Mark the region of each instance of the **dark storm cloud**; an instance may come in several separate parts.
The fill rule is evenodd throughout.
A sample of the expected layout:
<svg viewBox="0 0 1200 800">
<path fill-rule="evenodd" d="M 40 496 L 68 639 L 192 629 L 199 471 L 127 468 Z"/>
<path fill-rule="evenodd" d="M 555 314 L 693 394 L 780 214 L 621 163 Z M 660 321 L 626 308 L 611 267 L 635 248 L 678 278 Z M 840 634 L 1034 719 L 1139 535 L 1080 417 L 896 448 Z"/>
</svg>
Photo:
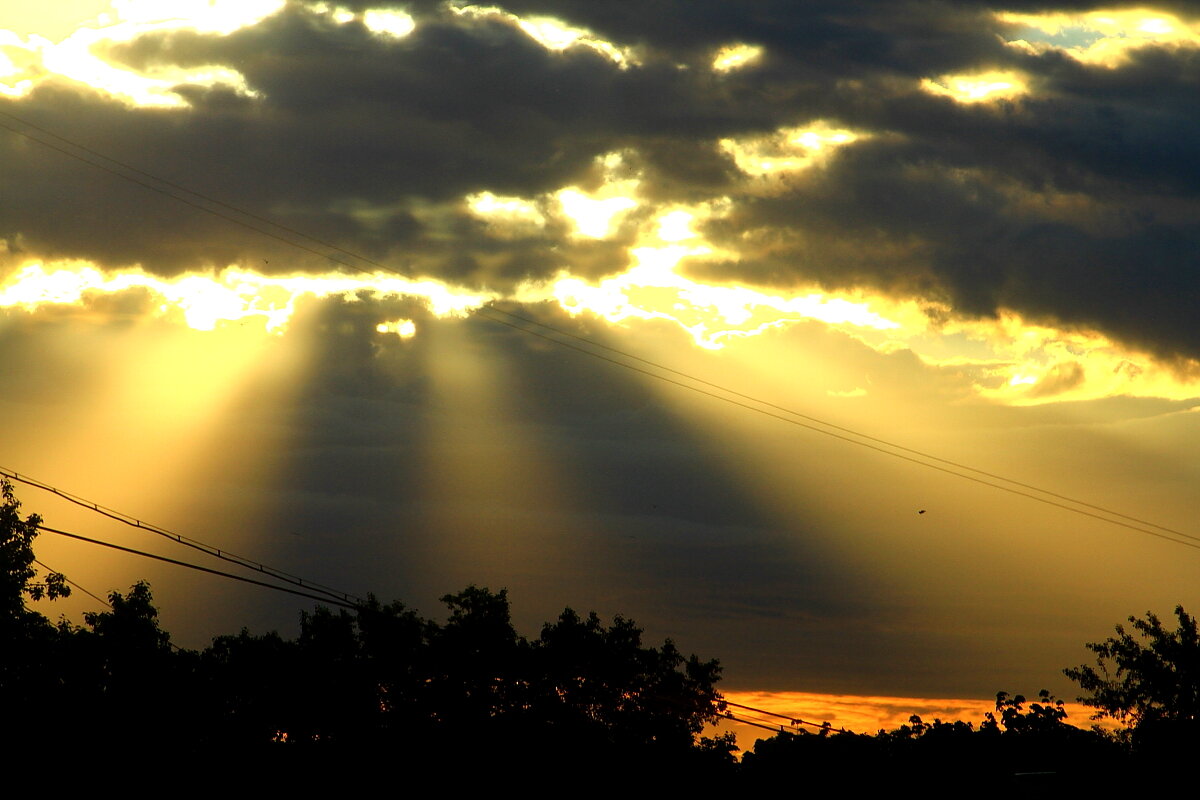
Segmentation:
<svg viewBox="0 0 1200 800">
<path fill-rule="evenodd" d="M 131 109 L 87 91 L 50 85 L 3 108 L 204 193 L 236 203 L 364 255 L 416 272 L 496 287 L 565 267 L 591 277 L 625 268 L 627 238 L 598 244 L 569 241 L 563 219 L 511 236 L 470 215 L 460 198 L 478 190 L 527 197 L 595 179 L 594 157 L 621 150 L 642 170 L 644 196 L 659 201 L 734 200 L 729 218 L 710 223 L 709 234 L 741 257 L 734 262 L 691 265 L 706 274 L 787 285 L 811 280 L 939 295 L 967 313 L 988 315 L 1006 307 L 1046 321 L 1093 327 L 1166 356 L 1200 356 L 1200 337 L 1190 319 L 1200 294 L 1195 266 L 1200 240 L 1195 226 L 1200 142 L 1187 133 L 1200 125 L 1200 55 L 1195 48 L 1143 47 L 1118 68 L 1081 64 L 1059 51 L 1031 54 L 1004 44 L 1019 28 L 996 21 L 994 9 L 1029 12 L 1110 7 L 1115 3 L 669 2 L 641 3 L 510 0 L 503 8 L 520 15 L 552 15 L 634 50 L 639 62 L 626 69 L 586 46 L 549 52 L 503 18 L 457 16 L 438 3 L 391 4 L 416 16 L 415 32 L 401 39 L 373 35 L 359 21 L 341 25 L 296 5 L 230 36 L 159 32 L 110 49 L 108 58 L 139 67 L 220 64 L 239 70 L 259 98 L 239 97 L 226 88 L 179 87 L 191 109 Z M 266 267 L 326 269 L 329 263 L 156 197 L 10 135 L 0 143 L 7 187 L 0 198 L 0 235 L 39 254 L 88 256 L 113 265 L 141 262 L 162 272 L 245 259 Z M 742 194 L 736 167 L 717 142 L 823 119 L 871 134 L 769 198 Z M 986 69 L 1020 70 L 1030 77 L 1030 96 L 965 106 L 921 90 L 921 79 Z M 716 75 L 706 66 L 717 48 L 734 41 L 762 45 L 764 57 L 751 68 Z"/>
<path fill-rule="evenodd" d="M 869 285 L 945 296 L 958 310 L 985 315 L 1010 307 L 1036 318 L 1094 327 L 1162 354 L 1200 355 L 1200 338 L 1192 322 L 1200 291 L 1196 268 L 1200 236 L 1195 224 L 1200 148 L 1175 132 L 1200 124 L 1184 106 L 1158 109 L 1131 96 L 1122 108 L 1079 101 L 1042 101 L 1000 111 L 952 108 L 949 101 L 913 98 L 912 103 L 945 106 L 922 115 L 891 115 L 892 131 L 904 127 L 901 142 L 885 138 L 849 149 L 830 168 L 776 197 L 743 202 L 731 218 L 713 226 L 713 233 L 732 243 L 747 232 L 760 232 L 768 245 L 731 269 L 743 274 L 756 271 L 783 283 L 793 274 L 813 275 L 828 284 Z M 782 229 L 798 232 L 791 241 L 767 234 Z"/>
<path fill-rule="evenodd" d="M 551 54 L 508 22 L 464 19 L 440 11 L 402 41 L 372 35 L 359 23 L 339 25 L 294 7 L 232 36 L 152 35 L 111 49 L 107 57 L 135 66 L 229 64 L 265 99 L 239 98 L 226 89 L 179 88 L 191 110 L 130 109 L 87 90 L 50 86 L 5 107 L 32 123 L 73 136 L 92 148 L 199 191 L 249 208 L 370 257 L 402 261 L 408 269 L 459 278 L 545 274 L 564 265 L 548 253 L 563 231 L 549 230 L 542 239 L 496 244 L 479 223 L 452 206 L 463 194 L 482 190 L 530 196 L 586 178 L 596 155 L 648 139 L 670 146 L 664 170 L 689 175 L 697 158 L 680 163 L 679 152 L 745 126 L 748 109 L 719 94 L 710 96 L 692 74 L 662 62 L 626 72 L 587 47 Z M 150 198 L 142 190 L 14 137 L 6 137 L 3 160 L 10 165 L 1 236 L 23 234 L 30 247 L 48 255 L 82 255 L 115 264 L 139 261 L 160 271 L 278 253 L 273 262 L 316 267 L 313 257 L 280 250 L 258 234 Z M 772 126 L 774 113 L 760 101 L 756 127 Z M 710 156 L 708 169 L 710 183 L 722 180 L 720 165 Z M 508 258 L 487 258 L 498 249 L 512 253 Z M 609 271 L 623 267 L 619 259 L 604 266 Z M 370 222 L 354 212 L 370 210 Z"/>
</svg>

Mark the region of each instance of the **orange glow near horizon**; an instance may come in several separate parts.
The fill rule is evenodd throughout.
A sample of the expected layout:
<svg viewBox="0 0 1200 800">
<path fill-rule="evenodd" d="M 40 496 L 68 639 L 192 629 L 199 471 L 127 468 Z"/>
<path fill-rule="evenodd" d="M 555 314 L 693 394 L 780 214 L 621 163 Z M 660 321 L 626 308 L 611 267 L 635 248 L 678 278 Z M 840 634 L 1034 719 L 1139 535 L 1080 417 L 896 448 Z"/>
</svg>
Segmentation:
<svg viewBox="0 0 1200 800">
<path fill-rule="evenodd" d="M 829 722 L 832 728 L 863 734 L 873 734 L 881 730 L 894 730 L 908 723 L 912 715 L 920 716 L 925 723 L 962 721 L 969 722 L 977 728 L 987 713 L 995 711 L 995 699 L 962 699 L 867 696 L 797 692 L 729 691 L 722 693 L 728 701 L 783 715 L 788 718 L 818 724 Z M 743 752 L 751 750 L 756 740 L 772 737 L 773 733 L 758 727 L 740 724 L 733 719 L 720 722 L 719 730 L 733 730 Z M 765 724 L 778 726 L 780 731 L 791 732 L 802 730 L 814 732 L 819 728 L 738 708 L 730 708 L 737 716 Z M 1085 729 L 1095 723 L 1089 718 L 1093 710 L 1078 703 L 1065 703 L 1068 723 Z M 1032 698 L 1036 703 L 1036 695 L 1025 695 Z"/>
</svg>

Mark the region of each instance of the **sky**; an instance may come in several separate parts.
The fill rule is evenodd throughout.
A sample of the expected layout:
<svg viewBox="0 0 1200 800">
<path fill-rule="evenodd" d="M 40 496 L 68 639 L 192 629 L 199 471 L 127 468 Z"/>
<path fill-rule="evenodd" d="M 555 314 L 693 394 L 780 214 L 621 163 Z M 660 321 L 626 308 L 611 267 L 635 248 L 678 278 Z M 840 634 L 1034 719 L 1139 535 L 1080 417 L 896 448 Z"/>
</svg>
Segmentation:
<svg viewBox="0 0 1200 800">
<path fill-rule="evenodd" d="M 517 628 L 531 636 L 565 606 L 635 619 L 656 640 L 723 663 L 726 691 L 839 722 L 895 718 L 897 708 L 970 709 L 999 692 L 1076 694 L 1062 674 L 1128 615 L 1197 606 L 1196 482 L 1200 478 L 1199 145 L 1200 13 L 1188 3 L 1002 2 L 502 2 L 96 1 L 4 3 L 0 35 L 0 466 L 171 530 L 359 595 L 372 592 L 438 618 L 440 596 L 471 584 L 508 589 Z M 242 627 L 294 633 L 304 601 L 43 534 L 38 557 L 98 595 L 149 579 L 166 628 L 187 647 Z M 48 525 L 176 557 L 201 557 L 25 486 L 18 494 Z M 79 593 L 44 613 L 75 618 L 96 603 Z"/>
</svg>

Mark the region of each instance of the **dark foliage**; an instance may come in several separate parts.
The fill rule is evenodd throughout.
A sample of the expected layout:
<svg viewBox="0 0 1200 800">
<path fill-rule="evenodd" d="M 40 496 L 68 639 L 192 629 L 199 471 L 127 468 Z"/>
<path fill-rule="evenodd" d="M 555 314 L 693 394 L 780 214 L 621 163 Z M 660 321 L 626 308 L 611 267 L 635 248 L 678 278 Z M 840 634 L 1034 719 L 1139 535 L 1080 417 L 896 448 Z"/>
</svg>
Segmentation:
<svg viewBox="0 0 1200 800">
<path fill-rule="evenodd" d="M 535 773 L 543 786 L 614 788 L 634 776 L 666 786 L 778 788 L 892 790 L 902 785 L 987 787 L 983 793 L 1034 796 L 1052 791 L 1153 785 L 1154 759 L 1188 754 L 1196 743 L 1200 690 L 1200 637 L 1195 620 L 1178 607 L 1178 628 L 1171 632 L 1151 613 L 1106 641 L 1087 645 L 1098 657 L 1097 665 L 1065 670 L 1089 694 L 1083 701 L 1128 726 L 1123 736 L 1069 726 L 1063 704 L 1043 689 L 1035 703 L 1000 691 L 994 709 L 977 725 L 911 717 L 908 725 L 871 735 L 796 732 L 759 741 L 737 766 L 732 735 L 699 736 L 723 711 L 717 662 L 684 656 L 669 639 L 658 647 L 644 645 L 640 627 L 619 616 L 607 625 L 594 613 L 581 616 L 568 607 L 533 640 L 519 635 L 512 625 L 507 594 L 473 586 L 442 598 L 449 611 L 445 624 L 425 619 L 399 602 L 384 604 L 371 595 L 352 612 L 319 607 L 302 614 L 300 637 L 290 641 L 273 632 L 219 636 L 201 653 L 175 648 L 160 626 L 148 584 L 109 594 L 110 610 L 84 614 L 84 625 L 52 624 L 25 602 L 64 596 L 70 591 L 62 574 L 37 582 L 32 549 L 40 521 L 36 514 L 22 519 L 11 485 L 0 480 L 0 697 L 6 720 L 0 744 L 7 753 L 32 753 L 45 742 L 54 742 L 53 759 L 75 756 L 115 769 L 136 752 L 144 774 L 212 756 L 238 756 L 296 789 L 328 784 L 336 775 L 437 774 L 458 785 L 489 786 L 509 775 Z"/>
<path fill-rule="evenodd" d="M 41 519 L 35 514 L 23 519 L 11 485 L 7 480 L 0 480 L 0 706 L 8 718 L 23 720 L 36 731 L 54 728 L 55 707 L 44 705 L 45 698 L 52 697 L 60 685 L 54 667 L 58 663 L 57 648 L 58 632 L 43 616 L 26 608 L 26 599 L 56 598 L 69 595 L 69 589 L 61 575 L 52 574 L 43 583 L 37 583 L 32 544 L 37 535 Z M 4 725 L 0 746 L 29 735 L 12 725 Z"/>
<path fill-rule="evenodd" d="M 139 582 L 126 594 L 109 594 L 111 610 L 85 614 L 84 625 L 54 624 L 25 607 L 25 599 L 57 598 L 67 592 L 61 575 L 36 584 L 32 545 L 40 520 L 21 518 L 10 486 L 4 483 L 0 522 L 3 593 L 0 621 L 0 701 L 22 727 L 8 726 L 6 743 L 19 751 L 66 729 L 71 733 L 58 750 L 94 758 L 135 751 L 143 757 L 178 759 L 197 755 L 250 754 L 264 764 L 289 767 L 293 776 L 344 768 L 368 772 L 399 767 L 454 770 L 469 762 L 475 779 L 491 771 L 536 768 L 545 779 L 564 779 L 604 759 L 608 776 L 652 768 L 666 775 L 674 764 L 701 771 L 733 764 L 728 745 L 696 737 L 718 715 L 718 662 L 684 657 L 669 640 L 660 647 L 644 646 L 638 626 L 619 617 L 608 627 L 593 613 L 584 620 L 568 608 L 533 641 L 518 635 L 511 622 L 507 593 L 473 586 L 442 598 L 450 613 L 444 625 L 424 618 L 397 602 L 385 605 L 372 596 L 352 612 L 318 607 L 301 615 L 300 637 L 289 641 L 274 633 L 219 636 L 201 653 L 174 648 L 159 625 L 149 586 Z"/>
<path fill-rule="evenodd" d="M 1115 637 L 1086 645 L 1097 657 L 1096 666 L 1084 665 L 1063 671 L 1087 693 L 1080 701 L 1096 709 L 1095 718 L 1110 718 L 1124 725 L 1121 735 L 1141 758 L 1189 758 L 1200 743 L 1200 634 L 1196 620 L 1178 605 L 1175 610 L 1177 627 L 1169 630 L 1155 614 L 1148 612 L 1144 619 L 1128 617 L 1132 630 L 1117 624 Z"/>
<path fill-rule="evenodd" d="M 1068 725 L 1062 703 L 1043 689 L 1037 702 L 1027 705 L 1024 696 L 998 692 L 995 712 L 989 712 L 978 727 L 964 721 L 927 723 L 915 714 L 906 726 L 872 735 L 845 733 L 786 733 L 758 742 L 742 763 L 747 781 L 762 788 L 778 787 L 802 770 L 809 788 L 842 791 L 848 788 L 883 790 L 903 785 L 950 786 L 983 785 L 987 794 L 1038 793 L 1043 790 L 1107 785 L 1114 781 L 1108 770 L 1121 768 L 1122 752 L 1118 744 L 1101 734 Z"/>
</svg>

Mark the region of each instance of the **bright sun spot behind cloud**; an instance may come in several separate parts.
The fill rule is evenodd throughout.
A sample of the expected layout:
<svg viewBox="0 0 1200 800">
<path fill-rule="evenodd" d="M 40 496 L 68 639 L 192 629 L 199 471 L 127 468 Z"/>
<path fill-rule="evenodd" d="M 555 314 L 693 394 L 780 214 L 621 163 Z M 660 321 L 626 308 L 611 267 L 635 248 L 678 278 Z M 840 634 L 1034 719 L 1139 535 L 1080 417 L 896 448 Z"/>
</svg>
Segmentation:
<svg viewBox="0 0 1200 800">
<path fill-rule="evenodd" d="M 564 51 L 572 47 L 588 48 L 608 59 L 622 69 L 636 64 L 637 60 L 631 50 L 600 38 L 586 29 L 570 26 L 558 20 L 547 17 L 521 17 L 498 7 L 470 5 L 452 5 L 448 6 L 454 14 L 466 17 L 501 21 L 515 26 L 547 50 Z"/>
<path fill-rule="evenodd" d="M 870 311 L 867 305 L 816 291 L 788 297 L 772 295 L 745 287 L 707 285 L 679 275 L 675 268 L 684 257 L 710 253 L 706 246 L 671 245 L 633 248 L 634 266 L 622 274 L 593 283 L 574 277 L 565 271 L 547 284 L 527 284 L 516 293 L 516 299 L 529 303 L 552 299 L 570 314 L 592 313 L 616 325 L 631 320 L 664 320 L 682 327 L 698 346 L 711 350 L 720 349 L 729 338 L 752 336 L 805 319 L 816 319 L 831 323 L 888 329 L 899 325 Z"/>
<path fill-rule="evenodd" d="M 183 107 L 188 102 L 173 90 L 179 85 L 226 86 L 244 96 L 258 96 L 239 72 L 226 66 L 211 65 L 186 68 L 160 65 L 139 69 L 110 60 L 105 53 L 114 46 L 128 43 L 145 34 L 185 31 L 223 36 L 259 22 L 285 8 L 286 0 L 111 0 L 111 10 L 81 24 L 58 43 L 36 35 L 24 37 L 0 27 L 0 94 L 16 97 L 24 96 L 43 81 L 56 78 L 79 82 L 108 93 L 135 107 Z M 359 13 L 323 2 L 306 6 L 310 13 L 329 16 L 340 25 L 358 19 L 373 34 L 394 39 L 406 36 L 415 29 L 415 21 L 408 13 L 393 9 L 367 9 Z"/>
<path fill-rule="evenodd" d="M 254 95 L 241 74 L 227 67 L 212 65 L 187 68 L 158 66 L 141 71 L 109 61 L 103 54 L 107 48 L 130 41 L 143 34 L 176 30 L 225 35 L 277 12 L 285 5 L 284 0 L 112 0 L 111 11 L 80 27 L 57 43 L 36 35 L 24 38 L 0 29 L 0 43 L 8 51 L 0 63 L 0 91 L 11 96 L 25 95 L 42 81 L 57 77 L 79 82 L 109 93 L 132 105 L 169 107 L 186 105 L 172 89 L 181 84 L 207 85 L 224 84 L 244 95 Z"/>
<path fill-rule="evenodd" d="M 1028 93 L 1028 88 L 1024 80 L 1017 73 L 993 71 L 971 75 L 946 75 L 933 79 L 924 79 L 920 86 L 927 92 L 948 97 L 962 103 L 977 103 L 1018 97 Z"/>
<path fill-rule="evenodd" d="M 416 335 L 416 326 L 414 320 L 404 319 L 397 320 L 380 323 L 376 327 L 376 331 L 380 333 L 390 333 L 395 334 L 403 339 L 410 338 Z"/>
<path fill-rule="evenodd" d="M 600 239 L 608 236 L 618 215 L 636 207 L 638 202 L 627 196 L 596 197 L 588 195 L 573 188 L 559 191 L 557 197 L 564 214 L 574 222 L 578 236 Z"/>
<path fill-rule="evenodd" d="M 744 44 L 739 43 L 725 46 L 719 49 L 713 58 L 712 65 L 713 70 L 719 72 L 728 72 L 750 66 L 760 61 L 764 51 L 760 46 Z"/>
<path fill-rule="evenodd" d="M 838 127 L 824 120 L 818 120 L 806 126 L 780 129 L 767 135 L 720 139 L 718 147 L 731 158 L 742 173 L 761 184 L 760 190 L 772 191 L 783 188 L 769 179 L 801 171 L 823 163 L 837 150 L 867 137 L 866 133 Z"/>
<path fill-rule="evenodd" d="M 415 22 L 412 17 L 402 11 L 386 10 L 367 10 L 363 15 L 363 24 L 374 33 L 400 38 L 406 36 L 415 29 Z"/>
<path fill-rule="evenodd" d="M 472 213 L 486 221 L 492 235 L 503 238 L 519 236 L 534 233 L 544 228 L 547 223 L 546 216 L 536 203 L 514 196 L 499 196 L 486 191 L 466 196 L 465 200 L 467 207 Z"/>
<path fill-rule="evenodd" d="M 64 262 L 47 266 L 37 262 L 23 266 L 0 285 L 0 308 L 18 308 L 32 313 L 43 306 L 82 306 L 100 296 L 141 291 L 153 300 L 152 316 L 181 316 L 186 325 L 197 330 L 212 330 L 222 323 L 258 321 L 268 333 L 283 333 L 295 312 L 297 300 L 304 296 L 325 297 L 338 296 L 352 300 L 361 295 L 421 298 L 435 316 L 462 315 L 490 300 L 488 295 L 454 290 L 434 280 L 412 280 L 384 274 L 349 276 L 339 274 L 270 276 L 231 267 L 214 276 L 197 274 L 162 279 L 137 269 L 121 270 L 107 274 L 83 262 Z M 402 336 L 411 335 L 397 329 Z"/>
<path fill-rule="evenodd" d="M 339 24 L 345 24 L 354 20 L 358 15 L 353 11 L 344 7 L 331 5 L 325 2 L 320 2 L 307 6 L 311 12 L 322 15 L 329 15 L 333 20 Z M 406 17 L 408 16 L 400 12 L 394 12 Z M 369 23 L 363 22 L 369 26 L 370 27 Z"/>
<path fill-rule="evenodd" d="M 1185 19 L 1175 14 L 1146 7 L 1140 8 L 1104 9 L 1081 13 L 1062 12 L 1041 14 L 1002 12 L 996 15 L 998 20 L 1012 27 L 1012 38 L 1006 42 L 1009 46 L 1035 54 L 1053 50 L 1060 51 L 1081 62 L 1114 68 L 1124 64 L 1134 50 L 1151 46 L 1200 48 L 1200 22 Z"/>
</svg>

